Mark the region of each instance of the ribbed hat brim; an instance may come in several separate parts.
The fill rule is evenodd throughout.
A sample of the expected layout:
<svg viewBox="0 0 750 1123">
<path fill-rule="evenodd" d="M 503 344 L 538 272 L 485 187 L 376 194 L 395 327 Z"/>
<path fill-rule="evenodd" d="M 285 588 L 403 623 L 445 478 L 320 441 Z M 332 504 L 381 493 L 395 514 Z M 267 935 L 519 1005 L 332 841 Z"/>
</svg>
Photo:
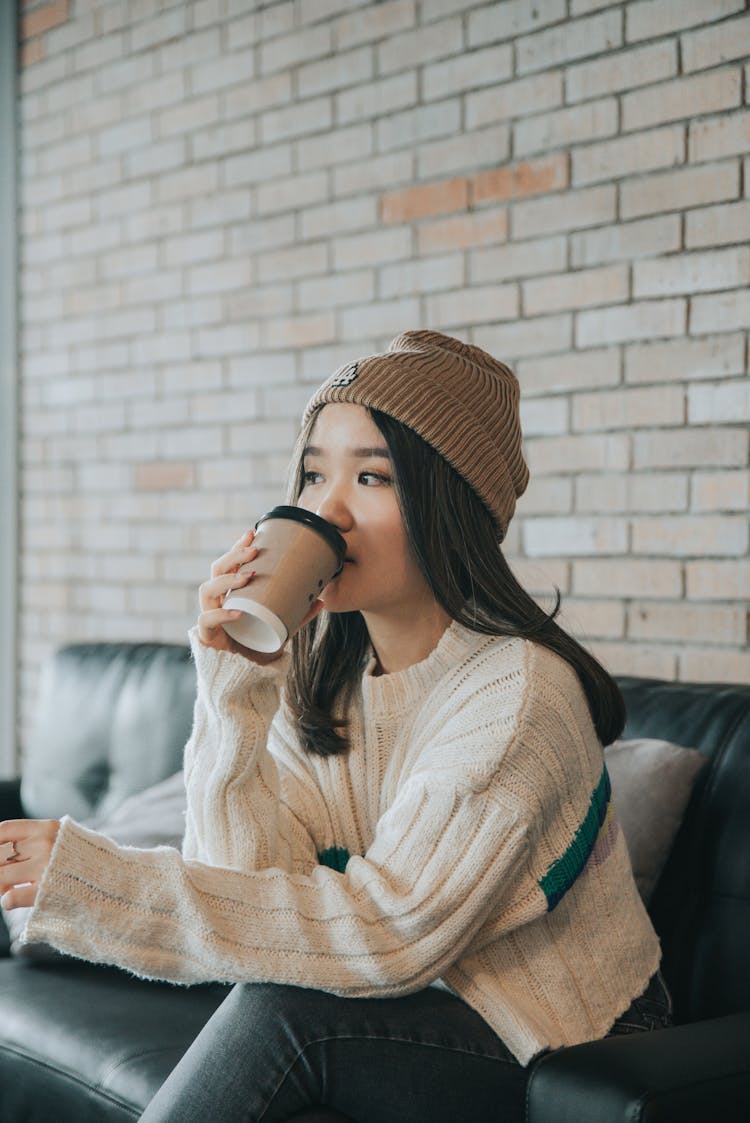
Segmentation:
<svg viewBox="0 0 750 1123">
<path fill-rule="evenodd" d="M 505 530 L 514 511 L 516 498 L 522 494 L 528 482 L 528 470 L 522 455 L 518 381 L 510 369 L 480 349 L 436 332 L 414 331 L 397 336 L 385 353 L 369 356 L 340 369 L 319 388 L 306 407 L 304 420 L 325 403 L 346 402 L 380 410 L 411 428 L 440 453 L 470 483 Z"/>
</svg>

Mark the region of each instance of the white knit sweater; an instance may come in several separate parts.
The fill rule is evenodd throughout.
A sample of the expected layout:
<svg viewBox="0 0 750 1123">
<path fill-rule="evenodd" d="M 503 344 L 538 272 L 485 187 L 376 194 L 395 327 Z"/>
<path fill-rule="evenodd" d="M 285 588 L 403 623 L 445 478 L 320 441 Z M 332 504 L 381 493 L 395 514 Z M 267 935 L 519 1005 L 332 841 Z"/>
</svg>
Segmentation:
<svg viewBox="0 0 750 1123">
<path fill-rule="evenodd" d="M 143 977 L 190 984 L 207 981 L 270 981 L 316 988 L 346 996 L 401 996 L 436 982 L 447 986 L 478 1011 L 524 1065 L 541 1049 L 602 1037 L 659 965 L 659 945 L 635 886 L 623 837 L 610 801 L 601 751 L 577 677 L 563 659 L 528 641 L 480 636 L 453 622 L 426 660 L 401 672 L 376 678 L 370 661 L 351 713 L 349 754 L 324 758 L 302 752 L 279 698 L 289 657 L 262 668 L 237 655 L 206 648 L 191 634 L 199 681 L 193 731 L 185 752 L 188 810 L 183 850 L 123 848 L 65 817 L 24 936 L 82 958 L 121 966 Z"/>
</svg>

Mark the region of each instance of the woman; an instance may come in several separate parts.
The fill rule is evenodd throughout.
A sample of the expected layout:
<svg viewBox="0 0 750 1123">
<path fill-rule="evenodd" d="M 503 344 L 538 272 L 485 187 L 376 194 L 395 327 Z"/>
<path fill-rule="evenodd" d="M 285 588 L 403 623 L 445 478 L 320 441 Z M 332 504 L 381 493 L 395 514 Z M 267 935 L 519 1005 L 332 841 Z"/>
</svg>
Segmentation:
<svg viewBox="0 0 750 1123">
<path fill-rule="evenodd" d="M 325 590 L 287 652 L 263 657 L 236 644 L 222 627 L 234 615 L 222 606 L 227 592 L 253 579 L 237 571 L 256 555 L 250 531 L 216 562 L 200 593 L 200 616 L 190 636 L 199 678 L 194 725 L 185 755 L 188 809 L 183 852 L 126 850 L 70 821 L 4 824 L 0 841 L 14 840 L 19 865 L 0 869 L 0 889 L 28 880 L 28 888 L 11 889 L 5 904 L 35 904 L 25 935 L 84 958 L 120 965 L 142 976 L 188 983 L 219 979 L 238 983 L 147 1109 L 144 1120 L 285 1120 L 318 1104 L 358 1123 L 522 1120 L 526 1065 L 547 1049 L 668 1022 L 668 999 L 658 974 L 659 944 L 639 898 L 612 803 L 601 749 L 623 729 L 623 700 L 607 673 L 518 586 L 498 549 L 529 475 L 521 451 L 517 380 L 509 369 L 477 347 L 435 332 L 413 331 L 397 336 L 386 353 L 354 362 L 327 381 L 309 403 L 294 464 L 293 499 L 336 525 L 348 545 L 344 570 Z"/>
</svg>

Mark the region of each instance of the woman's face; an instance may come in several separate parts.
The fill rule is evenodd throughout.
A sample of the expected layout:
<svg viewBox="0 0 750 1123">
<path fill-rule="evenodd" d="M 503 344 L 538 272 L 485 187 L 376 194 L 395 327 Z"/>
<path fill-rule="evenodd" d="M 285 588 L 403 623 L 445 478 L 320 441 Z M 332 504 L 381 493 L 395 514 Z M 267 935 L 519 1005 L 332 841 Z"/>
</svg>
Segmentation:
<svg viewBox="0 0 750 1123">
<path fill-rule="evenodd" d="M 320 597 L 330 612 L 360 611 L 366 616 L 411 618 L 426 601 L 434 603 L 434 598 L 414 556 L 406 534 L 393 482 L 393 468 L 385 440 L 365 408 L 347 403 L 331 403 L 322 408 L 316 417 L 303 458 L 303 489 L 298 499 L 298 505 L 325 518 L 339 530 L 348 545 L 343 571 L 326 588 Z"/>
</svg>

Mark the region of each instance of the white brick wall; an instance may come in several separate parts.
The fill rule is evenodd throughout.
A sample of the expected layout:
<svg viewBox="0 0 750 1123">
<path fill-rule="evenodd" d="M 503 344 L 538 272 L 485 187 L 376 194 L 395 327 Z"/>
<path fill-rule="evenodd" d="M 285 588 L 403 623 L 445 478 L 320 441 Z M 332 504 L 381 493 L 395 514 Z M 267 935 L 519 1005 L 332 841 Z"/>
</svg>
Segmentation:
<svg viewBox="0 0 750 1123">
<path fill-rule="evenodd" d="M 87 637 L 184 639 L 209 561 L 283 493 L 284 469 L 301 409 L 312 387 L 341 362 L 383 345 L 405 326 L 442 327 L 492 350 L 519 370 L 531 484 L 508 542 L 515 570 L 545 605 L 559 583 L 568 621 L 614 670 L 697 678 L 747 678 L 749 580 L 747 515 L 750 498 L 750 395 L 747 368 L 750 312 L 750 5 L 747 0 L 569 0 L 425 0 L 141 1 L 135 4 L 37 0 L 25 6 L 21 105 L 22 692 L 28 714 L 40 659 L 57 642 Z"/>
</svg>

